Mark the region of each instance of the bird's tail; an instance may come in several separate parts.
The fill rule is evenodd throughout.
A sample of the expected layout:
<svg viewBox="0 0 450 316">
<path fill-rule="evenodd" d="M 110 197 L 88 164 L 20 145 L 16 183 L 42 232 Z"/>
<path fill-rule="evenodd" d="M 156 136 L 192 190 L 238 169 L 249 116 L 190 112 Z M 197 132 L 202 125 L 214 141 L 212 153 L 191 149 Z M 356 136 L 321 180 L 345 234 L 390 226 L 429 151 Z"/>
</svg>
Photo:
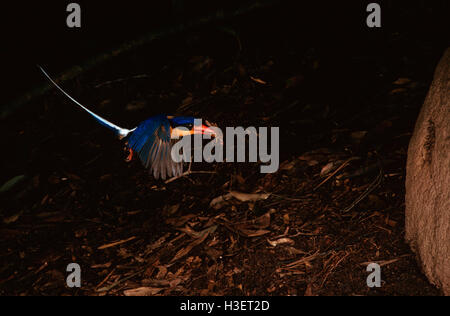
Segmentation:
<svg viewBox="0 0 450 316">
<path fill-rule="evenodd" d="M 73 102 L 79 106 L 84 110 L 90 114 L 94 119 L 102 125 L 112 130 L 121 138 L 123 138 L 127 136 L 130 132 L 134 131 L 134 129 L 130 130 L 128 129 L 122 128 L 112 123 L 96 114 L 88 109 L 77 101 L 62 89 L 46 72 L 41 66 L 38 66 L 42 72 L 56 88 L 57 88 Z"/>
</svg>

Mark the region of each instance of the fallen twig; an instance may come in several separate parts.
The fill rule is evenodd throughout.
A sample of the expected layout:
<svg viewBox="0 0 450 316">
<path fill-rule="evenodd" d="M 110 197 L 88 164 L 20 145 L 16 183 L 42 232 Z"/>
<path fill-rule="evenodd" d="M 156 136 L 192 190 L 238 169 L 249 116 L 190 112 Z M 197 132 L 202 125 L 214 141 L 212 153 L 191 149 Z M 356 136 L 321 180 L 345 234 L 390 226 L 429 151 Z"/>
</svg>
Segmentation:
<svg viewBox="0 0 450 316">
<path fill-rule="evenodd" d="M 378 261 L 364 262 L 359 264 L 362 266 L 366 266 L 372 263 L 376 263 L 381 266 L 383 266 L 391 264 L 396 262 L 403 258 L 411 256 L 411 254 L 406 254 L 401 256 L 400 256 L 396 258 L 388 260 L 382 260 Z"/>
<path fill-rule="evenodd" d="M 99 289 L 102 285 L 106 283 L 115 271 L 117 269 L 115 268 L 96 286 L 96 289 Z"/>
<path fill-rule="evenodd" d="M 348 212 L 360 202 L 376 188 L 381 184 L 383 172 L 381 168 L 380 167 L 380 171 L 378 175 L 375 179 L 369 186 L 358 198 L 354 200 L 354 202 L 342 211 L 342 213 L 346 213 Z"/>
<path fill-rule="evenodd" d="M 169 179 L 165 181 L 165 185 L 166 184 L 170 183 L 180 178 L 182 178 L 192 174 L 214 174 L 217 172 L 215 171 L 192 171 L 191 168 L 192 161 L 189 165 L 188 170 L 180 175 Z"/>
<path fill-rule="evenodd" d="M 322 288 L 330 274 L 338 267 L 340 263 L 346 259 L 350 254 L 351 253 L 346 253 L 334 264 L 333 264 L 326 274 L 322 282 L 321 283 L 320 288 Z"/>
<path fill-rule="evenodd" d="M 350 162 L 350 161 L 358 159 L 357 157 L 353 157 L 349 158 L 345 161 L 334 171 L 325 179 L 314 188 L 313 191 L 315 191 L 324 184 L 328 181 L 341 170 L 347 166 Z"/>
<path fill-rule="evenodd" d="M 311 261 L 316 259 L 326 254 L 327 253 L 321 253 L 317 252 L 309 256 L 304 257 L 300 259 L 285 265 L 285 266 L 280 269 L 284 269 L 289 270 L 297 268 L 301 265 L 306 264 L 307 264 Z"/>
<path fill-rule="evenodd" d="M 118 285 L 126 281 L 139 274 L 144 272 L 145 270 L 145 268 L 143 268 L 136 272 L 122 279 L 121 279 L 106 287 L 101 288 L 96 291 L 99 292 L 105 292 L 109 291 Z"/>
<path fill-rule="evenodd" d="M 103 245 L 97 248 L 99 250 L 101 250 L 116 246 L 127 242 L 135 239 L 137 237 L 135 236 L 134 236 L 127 239 L 115 242 L 108 244 Z"/>
</svg>

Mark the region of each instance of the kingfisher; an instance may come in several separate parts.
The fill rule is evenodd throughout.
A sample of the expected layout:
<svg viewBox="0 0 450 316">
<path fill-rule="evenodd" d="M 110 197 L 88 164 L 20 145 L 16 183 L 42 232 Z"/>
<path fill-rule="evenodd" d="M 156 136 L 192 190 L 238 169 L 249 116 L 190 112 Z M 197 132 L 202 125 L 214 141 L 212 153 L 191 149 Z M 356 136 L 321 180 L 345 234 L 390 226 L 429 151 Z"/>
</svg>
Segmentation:
<svg viewBox="0 0 450 316">
<path fill-rule="evenodd" d="M 131 129 L 122 128 L 103 118 L 93 112 L 84 106 L 72 97 L 57 84 L 47 73 L 41 66 L 38 66 L 42 72 L 56 88 L 60 90 L 63 94 L 93 117 L 97 122 L 113 131 L 118 138 L 125 141 L 125 146 L 129 153 L 126 159 L 128 162 L 132 160 L 134 153 L 137 153 L 144 167 L 148 169 L 155 179 L 164 179 L 174 177 L 181 176 L 183 172 L 183 162 L 174 162 L 171 156 L 171 152 L 174 140 L 187 135 L 193 135 L 198 134 L 215 136 L 215 132 L 209 127 L 202 124 L 198 125 L 194 124 L 194 117 L 184 116 L 172 116 L 161 114 L 150 117 Z"/>
</svg>

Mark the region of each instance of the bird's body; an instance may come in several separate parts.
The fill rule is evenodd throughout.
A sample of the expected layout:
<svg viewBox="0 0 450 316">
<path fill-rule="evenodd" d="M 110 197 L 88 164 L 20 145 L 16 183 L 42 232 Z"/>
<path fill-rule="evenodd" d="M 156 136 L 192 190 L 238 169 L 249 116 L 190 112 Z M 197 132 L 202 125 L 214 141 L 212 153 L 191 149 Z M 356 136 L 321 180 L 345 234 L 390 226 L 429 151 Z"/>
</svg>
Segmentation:
<svg viewBox="0 0 450 316">
<path fill-rule="evenodd" d="M 166 115 L 156 115 L 140 123 L 127 139 L 126 144 L 130 151 L 130 156 L 133 152 L 137 152 L 145 168 L 150 168 L 150 173 L 151 171 L 157 180 L 161 175 L 162 180 L 167 178 L 165 177 L 179 176 L 182 172 L 182 163 L 175 163 L 171 158 L 171 150 L 172 128 L 169 120 Z M 131 156 L 130 157 L 126 160 L 131 160 Z"/>
<path fill-rule="evenodd" d="M 206 126 L 194 126 L 194 118 L 181 116 L 177 117 L 162 114 L 151 117 L 142 122 L 136 127 L 132 129 L 128 129 L 120 127 L 110 122 L 91 111 L 74 99 L 57 84 L 51 78 L 41 67 L 39 67 L 46 77 L 64 94 L 72 101 L 86 111 L 98 122 L 102 125 L 110 129 L 121 139 L 125 140 L 125 144 L 130 153 L 126 161 L 132 160 L 133 153 L 137 153 L 144 167 L 148 168 L 156 179 L 160 178 L 164 179 L 181 175 L 183 171 L 182 162 L 174 162 L 171 156 L 171 152 L 173 139 L 177 139 L 181 136 L 196 134 L 207 134 L 214 135 L 214 132 Z"/>
</svg>

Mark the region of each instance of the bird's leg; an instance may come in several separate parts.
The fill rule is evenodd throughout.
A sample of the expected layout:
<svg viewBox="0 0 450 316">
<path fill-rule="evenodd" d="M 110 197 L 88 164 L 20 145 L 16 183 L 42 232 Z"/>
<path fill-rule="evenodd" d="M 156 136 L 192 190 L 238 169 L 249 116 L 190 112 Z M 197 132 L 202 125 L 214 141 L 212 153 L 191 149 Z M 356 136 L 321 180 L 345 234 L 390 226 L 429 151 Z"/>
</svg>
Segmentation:
<svg viewBox="0 0 450 316">
<path fill-rule="evenodd" d="M 129 152 L 129 153 L 125 161 L 128 162 L 130 162 L 132 160 L 133 156 L 133 150 L 131 148 L 127 148 Z"/>
</svg>

